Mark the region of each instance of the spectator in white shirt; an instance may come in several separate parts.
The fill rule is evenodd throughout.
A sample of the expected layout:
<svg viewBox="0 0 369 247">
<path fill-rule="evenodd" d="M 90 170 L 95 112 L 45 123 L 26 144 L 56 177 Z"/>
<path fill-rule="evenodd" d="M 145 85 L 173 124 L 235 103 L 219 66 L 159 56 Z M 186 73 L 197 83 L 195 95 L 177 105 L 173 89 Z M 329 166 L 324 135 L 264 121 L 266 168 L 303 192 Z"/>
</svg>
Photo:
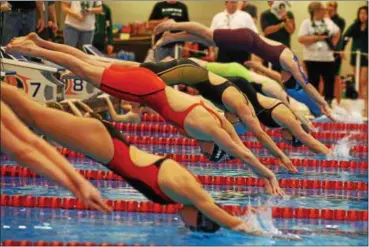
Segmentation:
<svg viewBox="0 0 369 247">
<path fill-rule="evenodd" d="M 86 44 L 92 44 L 94 35 L 95 27 L 95 23 L 96 19 L 95 14 L 103 14 L 102 1 L 66 1 L 62 3 L 62 9 L 66 15 L 64 29 L 64 44 L 78 48 L 81 48 Z"/>
<path fill-rule="evenodd" d="M 247 13 L 238 9 L 238 1 L 225 1 L 225 10 L 219 13 L 214 16 L 212 22 L 211 27 L 213 30 L 220 29 L 231 29 L 248 28 L 252 30 L 256 33 L 258 33 L 256 26 L 251 16 Z M 219 52 L 217 62 L 235 62 L 242 63 L 250 59 L 250 54 L 246 53 L 234 52 L 229 50 L 225 50 L 221 49 Z"/>
<path fill-rule="evenodd" d="M 303 56 L 304 54 L 304 60 L 308 74 L 309 80 L 318 90 L 320 79 L 322 76 L 324 83 L 324 96 L 328 103 L 334 98 L 335 65 L 334 60 L 334 51 L 340 37 L 340 31 L 338 26 L 329 18 L 325 18 L 326 10 L 321 2 L 312 2 L 308 7 L 311 18 L 304 20 L 301 25 L 298 36 L 299 38 L 299 42 L 304 45 Z"/>
</svg>

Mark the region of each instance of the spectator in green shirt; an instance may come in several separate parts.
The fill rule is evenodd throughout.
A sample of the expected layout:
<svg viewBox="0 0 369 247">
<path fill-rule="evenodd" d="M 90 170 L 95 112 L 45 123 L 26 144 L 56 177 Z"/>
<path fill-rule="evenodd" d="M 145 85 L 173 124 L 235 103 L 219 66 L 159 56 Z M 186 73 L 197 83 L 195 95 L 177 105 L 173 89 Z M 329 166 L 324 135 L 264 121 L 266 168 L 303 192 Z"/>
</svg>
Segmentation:
<svg viewBox="0 0 369 247">
<path fill-rule="evenodd" d="M 270 9 L 263 12 L 260 19 L 262 30 L 266 38 L 280 42 L 288 47 L 291 47 L 291 36 L 295 31 L 295 22 L 293 13 L 291 11 L 287 11 L 287 7 L 285 1 L 268 1 L 268 6 L 269 4 Z M 281 68 L 272 68 L 278 70 Z"/>
<path fill-rule="evenodd" d="M 93 41 L 93 45 L 99 50 L 102 52 L 106 52 L 109 56 L 113 51 L 114 50 L 113 43 L 112 20 L 112 17 L 111 10 L 104 2 L 103 5 L 103 13 L 96 15 L 96 24 L 95 22 L 96 27 Z"/>
</svg>

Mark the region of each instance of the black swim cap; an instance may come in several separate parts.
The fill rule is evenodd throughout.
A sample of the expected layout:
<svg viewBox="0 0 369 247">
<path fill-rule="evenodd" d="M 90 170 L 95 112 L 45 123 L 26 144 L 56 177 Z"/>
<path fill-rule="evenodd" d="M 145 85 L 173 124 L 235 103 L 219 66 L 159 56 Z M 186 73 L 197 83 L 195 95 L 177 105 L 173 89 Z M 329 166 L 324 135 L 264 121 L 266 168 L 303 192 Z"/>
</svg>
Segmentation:
<svg viewBox="0 0 369 247">
<path fill-rule="evenodd" d="M 221 228 L 220 225 L 213 221 L 207 217 L 200 211 L 198 209 L 197 218 L 197 226 L 188 226 L 188 228 L 192 231 L 197 232 L 214 233 L 218 231 Z"/>
<path fill-rule="evenodd" d="M 211 154 L 210 153 L 204 152 L 204 155 L 211 161 L 216 163 L 223 162 L 224 162 L 235 159 L 236 158 L 231 155 L 230 155 L 226 152 L 220 149 L 218 145 L 214 143 L 213 144 L 213 150 Z"/>
<path fill-rule="evenodd" d="M 289 142 L 291 142 L 290 144 L 294 147 L 299 147 L 305 145 L 293 135 L 292 134 L 291 132 L 292 138 L 293 139 Z M 307 133 L 309 133 L 308 128 L 307 130 L 303 124 L 301 124 L 302 129 Z"/>
<path fill-rule="evenodd" d="M 221 227 L 221 226 L 209 218 L 196 208 L 192 206 L 184 206 L 180 211 L 179 213 L 187 228 L 192 231 L 195 232 L 214 233 L 218 231 Z M 218 203 L 216 205 L 219 207 Z"/>
</svg>

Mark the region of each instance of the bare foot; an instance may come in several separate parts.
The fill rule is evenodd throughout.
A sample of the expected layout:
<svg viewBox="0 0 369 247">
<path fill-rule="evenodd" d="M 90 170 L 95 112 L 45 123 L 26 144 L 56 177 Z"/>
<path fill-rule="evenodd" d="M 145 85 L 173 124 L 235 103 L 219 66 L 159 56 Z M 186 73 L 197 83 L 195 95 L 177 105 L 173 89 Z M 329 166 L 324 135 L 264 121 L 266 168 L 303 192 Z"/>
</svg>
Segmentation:
<svg viewBox="0 0 369 247">
<path fill-rule="evenodd" d="M 172 30 L 172 27 L 173 29 L 175 25 L 172 25 L 176 23 L 173 19 L 170 19 L 162 23 L 155 27 L 154 32 L 154 34 L 158 34 L 163 32 Z"/>
<path fill-rule="evenodd" d="M 170 38 L 171 33 L 166 31 L 167 32 L 164 32 L 163 36 L 157 41 L 153 47 L 153 49 L 155 49 L 162 46 L 166 44 L 165 42 L 169 39 L 167 38 Z"/>
<path fill-rule="evenodd" d="M 26 40 L 30 40 L 34 42 L 36 44 L 40 41 L 40 37 L 34 32 L 31 33 L 27 35 L 22 37 L 18 37 L 11 40 L 10 44 L 15 45 L 21 44 L 22 43 L 26 41 Z"/>
<path fill-rule="evenodd" d="M 32 51 L 37 49 L 38 47 L 33 41 L 29 40 L 26 40 L 22 43 L 17 42 L 17 44 L 8 44 L 6 47 L 6 52 L 13 53 L 29 54 L 33 52 Z"/>
</svg>

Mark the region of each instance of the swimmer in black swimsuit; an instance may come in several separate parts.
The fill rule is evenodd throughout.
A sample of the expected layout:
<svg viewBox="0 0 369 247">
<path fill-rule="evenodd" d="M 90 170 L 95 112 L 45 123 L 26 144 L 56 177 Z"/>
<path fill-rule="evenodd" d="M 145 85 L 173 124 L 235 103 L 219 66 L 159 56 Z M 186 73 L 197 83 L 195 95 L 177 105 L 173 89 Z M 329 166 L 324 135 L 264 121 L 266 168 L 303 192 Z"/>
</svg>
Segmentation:
<svg viewBox="0 0 369 247">
<path fill-rule="evenodd" d="M 305 72 L 304 72 L 298 59 L 290 49 L 278 42 L 273 41 L 261 36 L 246 28 L 242 29 L 222 29 L 212 30 L 205 26 L 195 22 L 187 22 L 177 23 L 172 20 L 170 20 L 160 24 L 155 28 L 154 33 L 156 34 L 167 31 L 176 30 L 185 31 L 178 33 L 166 33 L 161 40 L 157 42 L 157 47 L 179 41 L 189 41 L 201 43 L 211 46 L 225 47 L 237 51 L 244 51 L 251 52 L 264 59 L 283 69 L 282 74 L 283 81 L 296 80 L 304 89 L 308 94 L 310 98 L 318 104 L 322 112 L 329 117 L 331 117 L 331 110 L 327 103 L 314 87 L 309 82 Z"/>
<path fill-rule="evenodd" d="M 259 122 L 255 116 L 255 112 L 247 97 L 238 90 L 230 81 L 202 68 L 190 59 L 181 59 L 177 60 L 172 60 L 168 62 L 152 63 L 143 63 L 140 66 L 150 70 L 157 74 L 166 84 L 171 86 L 181 84 L 195 88 L 202 96 L 210 101 L 228 114 L 236 115 L 242 122 L 242 126 L 236 128 L 237 134 L 243 134 L 246 129 L 250 129 L 261 143 L 265 147 L 291 172 L 297 172 L 297 170 L 289 159 L 277 146 L 265 131 L 261 127 Z M 207 145 L 202 143 L 200 146 Z M 212 161 L 214 159 L 208 156 Z"/>
<path fill-rule="evenodd" d="M 267 97 L 259 93 L 242 77 L 230 77 L 232 78 L 226 78 L 236 85 L 248 98 L 254 107 L 257 116 L 263 124 L 271 128 L 283 128 L 282 132 L 282 136 L 285 140 L 290 142 L 294 146 L 306 145 L 311 150 L 319 154 L 327 155 L 330 151 L 326 146 L 317 140 L 306 131 L 307 127 L 304 127 L 291 110 L 283 103 L 278 100 Z"/>
</svg>

